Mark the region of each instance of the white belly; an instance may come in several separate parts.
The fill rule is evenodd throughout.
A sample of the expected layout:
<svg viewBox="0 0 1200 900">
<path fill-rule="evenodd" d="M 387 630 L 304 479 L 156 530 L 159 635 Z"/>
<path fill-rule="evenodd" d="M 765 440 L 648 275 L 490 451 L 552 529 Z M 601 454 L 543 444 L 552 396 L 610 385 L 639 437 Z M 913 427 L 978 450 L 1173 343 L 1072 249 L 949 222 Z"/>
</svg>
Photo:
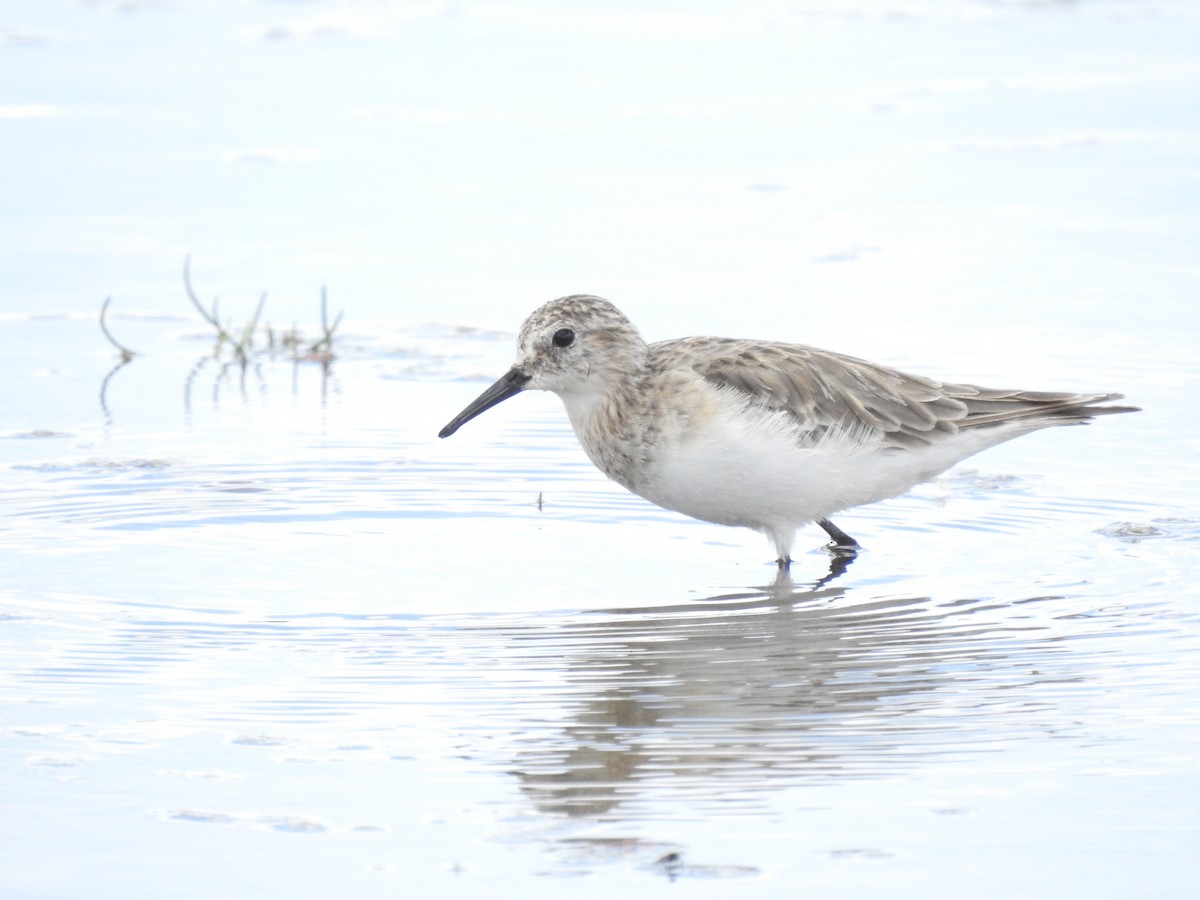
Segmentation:
<svg viewBox="0 0 1200 900">
<path fill-rule="evenodd" d="M 877 435 L 848 433 L 826 439 L 814 446 L 803 446 L 791 421 L 783 414 L 725 407 L 701 425 L 674 436 L 665 436 L 633 487 L 637 493 L 657 504 L 709 522 L 769 530 L 822 519 L 848 508 L 895 496 L 952 466 L 956 462 L 995 441 L 984 435 L 955 435 L 920 450 L 883 447 Z"/>
</svg>

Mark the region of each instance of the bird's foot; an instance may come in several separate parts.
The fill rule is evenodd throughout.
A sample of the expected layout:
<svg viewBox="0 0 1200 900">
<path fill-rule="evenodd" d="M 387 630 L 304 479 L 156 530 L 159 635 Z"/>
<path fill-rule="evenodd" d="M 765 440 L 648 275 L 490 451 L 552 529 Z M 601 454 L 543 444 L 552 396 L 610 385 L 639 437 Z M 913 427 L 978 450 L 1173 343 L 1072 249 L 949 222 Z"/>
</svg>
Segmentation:
<svg viewBox="0 0 1200 900">
<path fill-rule="evenodd" d="M 860 547 L 857 541 L 827 519 L 822 519 L 817 523 L 833 540 L 828 546 L 831 552 L 838 556 L 852 556 L 856 554 Z"/>
</svg>

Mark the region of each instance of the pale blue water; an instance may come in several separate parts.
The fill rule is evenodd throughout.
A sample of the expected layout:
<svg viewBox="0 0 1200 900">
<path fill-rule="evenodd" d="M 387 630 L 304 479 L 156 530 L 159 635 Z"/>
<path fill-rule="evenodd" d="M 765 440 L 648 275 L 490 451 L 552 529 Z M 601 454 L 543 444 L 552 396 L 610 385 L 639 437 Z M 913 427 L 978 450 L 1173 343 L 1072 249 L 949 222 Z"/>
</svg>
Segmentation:
<svg viewBox="0 0 1200 900">
<path fill-rule="evenodd" d="M 1200 821 L 1200 383 L 1200 179 L 1200 14 L 1186 3 L 415 4 L 295 2 L 12 2 L 0 12 L 0 897 L 23 898 L 652 895 L 898 897 L 1193 897 Z M 1033 388 L 1124 391 L 1144 412 L 1029 437 L 991 451 L 904 497 L 841 517 L 867 550 L 833 581 L 816 528 L 801 534 L 791 582 L 777 582 L 763 538 L 665 513 L 603 480 L 578 450 L 555 397 L 523 394 L 441 442 L 435 432 L 511 362 L 513 330 L 536 304 L 574 290 L 608 295 L 653 339 L 704 332 L 820 344 L 946 378 Z M 331 366 L 260 354 L 244 372 L 221 354 L 185 297 L 179 272 L 189 252 L 197 293 L 241 324 L 265 288 L 271 326 L 316 332 L 321 285 L 344 317 Z M 122 368 L 95 321 L 110 294 L 109 328 L 140 355 Z"/>
</svg>

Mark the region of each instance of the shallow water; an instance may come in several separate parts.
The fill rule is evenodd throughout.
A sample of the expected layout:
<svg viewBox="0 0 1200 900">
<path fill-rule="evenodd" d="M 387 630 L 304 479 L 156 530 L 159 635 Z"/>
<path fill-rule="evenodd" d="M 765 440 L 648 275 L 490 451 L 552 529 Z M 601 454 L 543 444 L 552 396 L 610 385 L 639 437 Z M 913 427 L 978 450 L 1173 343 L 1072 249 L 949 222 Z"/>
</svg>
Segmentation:
<svg viewBox="0 0 1200 900">
<path fill-rule="evenodd" d="M 347 896 L 651 896 L 673 880 L 695 895 L 867 897 L 1192 896 L 1200 825 L 1200 452 L 1197 181 L 1195 14 L 1180 4 L 1089 3 L 660 8 L 93 3 L 12 5 L 0 17 L 0 164 L 23 173 L 1 212 L 0 344 L 0 894 L 6 898 Z M 1144 412 L 1031 436 L 990 451 L 905 496 L 838 519 L 866 548 L 844 572 L 833 571 L 817 528 L 802 531 L 790 580 L 777 577 L 766 540 L 660 511 L 603 479 L 579 451 L 555 397 L 523 394 L 440 442 L 436 430 L 511 362 L 513 329 L 537 302 L 580 288 L 610 294 L 652 338 L 707 332 L 806 340 L 952 379 L 1040 388 L 1123 390 Z M 183 295 L 178 266 L 190 250 L 197 290 L 239 323 L 268 286 L 267 316 L 314 333 L 320 283 L 346 316 L 331 364 L 260 354 L 245 369 L 221 353 Z M 111 292 L 110 330 L 141 355 L 123 366 L 98 331 L 95 312 Z"/>
</svg>

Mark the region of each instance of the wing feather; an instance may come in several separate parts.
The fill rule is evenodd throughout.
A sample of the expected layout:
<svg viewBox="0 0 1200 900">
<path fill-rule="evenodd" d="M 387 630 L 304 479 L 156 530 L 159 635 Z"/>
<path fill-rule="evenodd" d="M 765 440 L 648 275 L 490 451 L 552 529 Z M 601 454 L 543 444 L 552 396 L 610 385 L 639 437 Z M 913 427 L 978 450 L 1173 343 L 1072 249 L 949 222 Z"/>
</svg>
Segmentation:
<svg viewBox="0 0 1200 900">
<path fill-rule="evenodd" d="M 711 384 L 740 392 L 752 403 L 791 415 L 807 440 L 815 442 L 834 430 L 867 429 L 897 448 L 926 445 L 963 428 L 986 427 L 1021 421 L 1030 430 L 1048 425 L 1082 423 L 1099 414 L 1133 411 L 1135 407 L 1115 406 L 1097 407 L 1093 404 L 1120 399 L 1121 394 L 1083 394 L 992 389 L 966 384 L 944 383 L 853 357 L 801 345 L 718 338 L 683 338 L 650 346 L 652 366 L 663 368 L 685 364 Z"/>
</svg>

